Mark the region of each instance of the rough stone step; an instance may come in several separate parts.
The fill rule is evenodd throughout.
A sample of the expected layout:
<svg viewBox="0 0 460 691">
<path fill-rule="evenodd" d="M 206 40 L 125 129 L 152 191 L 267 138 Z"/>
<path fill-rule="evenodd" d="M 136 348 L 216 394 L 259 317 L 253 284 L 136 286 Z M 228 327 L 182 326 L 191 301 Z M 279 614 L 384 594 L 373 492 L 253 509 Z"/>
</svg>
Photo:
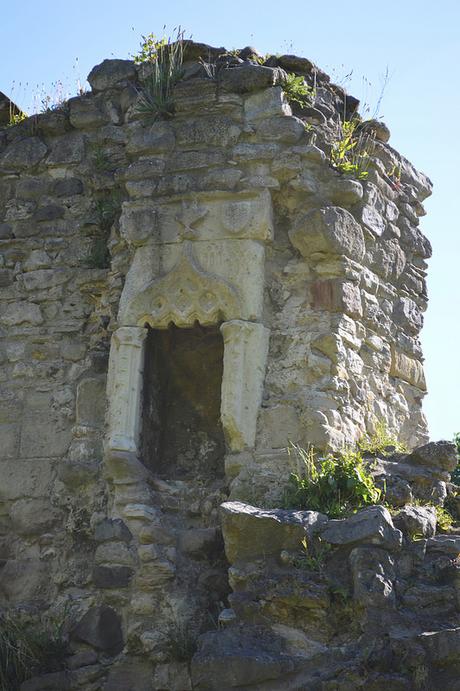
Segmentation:
<svg viewBox="0 0 460 691">
<path fill-rule="evenodd" d="M 427 540 L 427 551 L 435 551 L 454 556 L 460 555 L 460 534 L 453 533 L 455 534 L 438 535 Z"/>
</svg>

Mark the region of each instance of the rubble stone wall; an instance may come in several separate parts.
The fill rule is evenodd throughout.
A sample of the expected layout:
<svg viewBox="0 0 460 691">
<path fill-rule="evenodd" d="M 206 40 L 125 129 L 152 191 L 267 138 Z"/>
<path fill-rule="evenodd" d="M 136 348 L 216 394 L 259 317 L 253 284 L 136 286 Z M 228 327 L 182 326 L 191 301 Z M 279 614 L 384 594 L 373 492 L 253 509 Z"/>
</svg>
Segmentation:
<svg viewBox="0 0 460 691">
<path fill-rule="evenodd" d="M 192 43 L 187 50 L 184 77 L 174 90 L 175 118 L 152 122 L 137 109 L 143 67 L 122 59 L 105 61 L 89 74 L 91 92 L 70 100 L 63 109 L 47 112 L 0 130 L 0 458 L 1 597 L 8 606 L 31 602 L 38 607 L 63 607 L 68 598 L 81 620 L 74 639 L 105 653 L 119 652 L 118 641 L 104 639 L 101 622 L 108 621 L 133 654 L 149 656 L 140 662 L 148 674 L 167 660 L 168 641 L 177 623 L 214 614 L 229 591 L 220 535 L 218 505 L 228 498 L 275 503 L 291 470 L 285 450 L 288 441 L 324 448 L 352 443 L 381 420 L 411 448 L 427 440 L 426 426 L 421 407 L 425 389 L 419 334 L 426 305 L 425 269 L 431 246 L 417 227 L 431 182 L 388 145 L 386 127 L 376 125 L 374 152 L 365 181 L 343 175 L 332 168 L 328 156 L 343 113 L 352 114 L 359 104 L 306 59 L 284 56 L 260 64 L 250 59 L 230 59 L 213 79 L 197 59 L 218 60 L 219 50 Z M 225 476 L 156 477 L 141 460 L 147 329 L 192 328 L 198 324 L 220 328 L 224 345 L 220 418 L 226 443 Z M 286 71 L 301 74 L 316 90 L 314 105 L 303 109 L 289 104 L 282 87 Z"/>
</svg>

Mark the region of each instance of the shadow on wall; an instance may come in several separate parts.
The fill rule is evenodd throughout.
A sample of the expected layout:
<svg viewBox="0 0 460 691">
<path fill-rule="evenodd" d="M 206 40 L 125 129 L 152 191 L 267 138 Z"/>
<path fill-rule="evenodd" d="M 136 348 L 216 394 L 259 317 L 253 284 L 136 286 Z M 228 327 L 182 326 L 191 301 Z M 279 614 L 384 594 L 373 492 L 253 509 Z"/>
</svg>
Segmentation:
<svg viewBox="0 0 460 691">
<path fill-rule="evenodd" d="M 141 455 L 143 462 L 154 474 L 169 479 L 194 476 L 207 477 L 223 477 L 225 445 L 220 417 L 223 364 L 223 340 L 218 326 L 202 327 L 198 323 L 192 328 L 182 329 L 172 326 L 166 330 L 156 330 L 149 328 L 146 342 L 144 372 Z"/>
</svg>

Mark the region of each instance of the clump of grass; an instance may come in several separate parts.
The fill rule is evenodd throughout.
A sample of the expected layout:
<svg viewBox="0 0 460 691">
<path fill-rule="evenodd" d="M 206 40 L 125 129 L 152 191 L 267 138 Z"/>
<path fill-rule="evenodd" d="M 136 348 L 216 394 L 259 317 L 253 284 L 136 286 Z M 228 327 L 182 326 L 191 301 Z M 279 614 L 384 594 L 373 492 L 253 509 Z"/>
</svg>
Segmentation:
<svg viewBox="0 0 460 691">
<path fill-rule="evenodd" d="M 195 653 L 197 646 L 196 634 L 193 626 L 190 622 L 174 620 L 168 629 L 167 638 L 167 646 L 171 655 L 176 661 L 189 662 Z"/>
<path fill-rule="evenodd" d="M 108 232 L 119 214 L 121 206 L 121 201 L 119 196 L 116 192 L 112 192 L 111 194 L 95 201 L 95 210 L 98 224 L 101 230 Z"/>
<path fill-rule="evenodd" d="M 460 433 L 456 433 L 454 437 L 453 441 L 456 446 L 457 450 L 457 456 L 458 462 L 457 466 L 454 470 L 451 475 L 451 481 L 457 485 L 460 485 Z"/>
<path fill-rule="evenodd" d="M 406 445 L 397 439 L 394 435 L 390 433 L 384 420 L 379 420 L 375 425 L 375 429 L 372 435 L 364 434 L 358 442 L 358 448 L 361 453 L 367 453 L 375 455 L 381 455 L 386 456 L 392 453 L 407 453 L 408 449 Z"/>
<path fill-rule="evenodd" d="M 360 180 L 365 180 L 368 176 L 368 169 L 375 146 L 375 140 L 372 134 L 357 129 L 360 122 L 360 118 L 356 117 L 349 120 L 345 120 L 339 124 L 339 134 L 332 144 L 330 156 L 330 163 L 333 168 L 342 173 L 353 176 Z"/>
<path fill-rule="evenodd" d="M 291 443 L 289 447 L 289 453 L 295 456 L 299 469 L 297 473 L 292 473 L 285 493 L 284 504 L 286 508 L 292 508 L 314 510 L 324 513 L 331 517 L 338 517 L 345 516 L 369 505 L 375 504 L 382 498 L 382 492 L 375 484 L 371 474 L 365 465 L 360 450 L 345 449 L 339 453 L 330 453 L 323 457 L 316 458 L 313 446 L 306 450 L 297 445 Z"/>
<path fill-rule="evenodd" d="M 332 545 L 323 541 L 318 537 L 315 543 L 308 544 L 306 537 L 301 542 L 301 549 L 299 555 L 295 557 L 293 564 L 295 567 L 320 573 L 324 572 L 324 569 L 328 555 L 332 549 Z"/>
<path fill-rule="evenodd" d="M 316 89 L 310 87 L 302 76 L 298 76 L 293 73 L 288 73 L 282 84 L 282 87 L 287 99 L 290 104 L 294 103 L 303 108 L 313 104 L 316 94 Z"/>
<path fill-rule="evenodd" d="M 169 38 L 157 39 L 152 33 L 142 39 L 141 49 L 135 59 L 138 64 L 147 63 L 150 67 L 150 73 L 143 82 L 139 95 L 138 112 L 154 120 L 161 118 L 165 119 L 172 118 L 175 112 L 173 93 L 174 87 L 184 74 L 182 66 L 185 46 L 184 33 L 179 26 L 174 42 Z"/>
<path fill-rule="evenodd" d="M 96 144 L 93 149 L 93 155 L 92 157 L 94 166 L 98 172 L 103 172 L 111 170 L 112 167 L 110 159 L 106 151 L 105 147 L 101 144 Z"/>
<path fill-rule="evenodd" d="M 453 517 L 447 508 L 437 505 L 434 506 L 436 513 L 437 525 L 437 529 L 443 532 L 448 532 L 452 529 L 453 525 Z"/>
<path fill-rule="evenodd" d="M 94 239 L 90 250 L 84 262 L 88 268 L 100 269 L 109 268 L 110 264 L 110 255 L 108 247 L 109 235 L 113 224 L 119 215 L 121 206 L 121 199 L 117 191 L 113 191 L 108 195 L 96 200 L 94 207 L 98 226 L 98 234 Z"/>
<path fill-rule="evenodd" d="M 25 680 L 36 674 L 49 671 L 53 671 L 62 667 L 64 659 L 68 653 L 67 646 L 59 630 L 51 631 L 36 622 L 27 622 L 19 617 L 11 614 L 3 613 L 0 616 L 0 691 L 17 691 Z"/>
</svg>

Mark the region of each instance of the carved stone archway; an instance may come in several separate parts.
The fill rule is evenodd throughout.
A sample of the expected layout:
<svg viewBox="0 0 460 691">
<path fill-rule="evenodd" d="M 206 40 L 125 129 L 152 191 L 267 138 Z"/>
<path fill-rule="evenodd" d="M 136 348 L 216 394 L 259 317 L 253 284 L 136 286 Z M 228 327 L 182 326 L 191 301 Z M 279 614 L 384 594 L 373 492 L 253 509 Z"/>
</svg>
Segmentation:
<svg viewBox="0 0 460 691">
<path fill-rule="evenodd" d="M 122 325 L 113 333 L 110 357 L 108 389 L 108 431 L 105 448 L 106 457 L 112 467 L 122 459 L 138 458 L 141 422 L 144 347 L 147 330 L 146 325 L 156 329 L 166 329 L 171 324 L 184 328 L 192 328 L 197 322 L 204 326 L 220 324 L 224 342 L 224 358 L 221 394 L 221 420 L 228 449 L 233 453 L 254 447 L 258 412 L 261 403 L 268 347 L 269 331 L 260 322 L 248 321 L 240 318 L 245 298 L 240 287 L 236 287 L 223 278 L 204 270 L 194 256 L 192 242 L 186 242 L 177 262 L 168 273 L 151 281 L 124 305 L 120 321 Z M 264 290 L 261 284 L 257 289 Z"/>
</svg>

